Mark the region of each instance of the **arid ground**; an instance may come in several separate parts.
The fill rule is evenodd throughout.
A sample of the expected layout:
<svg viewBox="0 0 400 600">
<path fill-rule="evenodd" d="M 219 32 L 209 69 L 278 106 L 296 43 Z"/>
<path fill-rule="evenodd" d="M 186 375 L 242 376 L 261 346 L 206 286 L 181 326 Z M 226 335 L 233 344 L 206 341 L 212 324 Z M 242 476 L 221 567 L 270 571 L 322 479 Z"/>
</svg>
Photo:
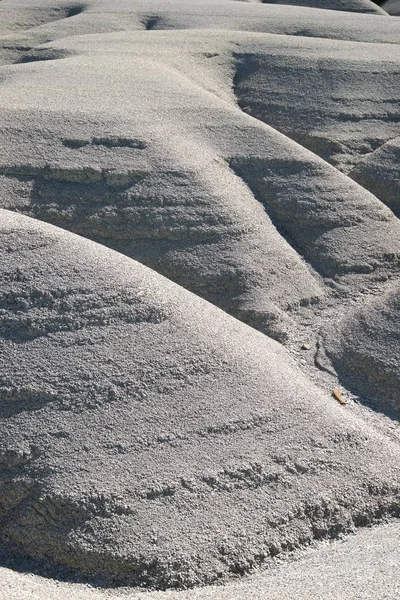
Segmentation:
<svg viewBox="0 0 400 600">
<path fill-rule="evenodd" d="M 397 600 L 400 596 L 400 103 L 400 1 L 359 0 L 0 0 L 0 600 L 19 600 Z"/>
</svg>

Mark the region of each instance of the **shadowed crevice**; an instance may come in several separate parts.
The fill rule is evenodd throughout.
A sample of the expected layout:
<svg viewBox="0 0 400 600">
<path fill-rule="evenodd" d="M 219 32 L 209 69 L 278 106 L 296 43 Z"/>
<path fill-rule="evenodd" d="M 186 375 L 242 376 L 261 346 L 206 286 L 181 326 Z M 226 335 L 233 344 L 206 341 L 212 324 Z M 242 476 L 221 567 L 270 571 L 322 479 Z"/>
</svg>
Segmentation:
<svg viewBox="0 0 400 600">
<path fill-rule="evenodd" d="M 73 6 L 68 9 L 65 18 L 70 18 L 78 15 L 85 11 L 86 7 L 86 5 L 75 5 L 77 6 Z"/>
<path fill-rule="evenodd" d="M 150 16 L 152 17 L 148 17 L 144 23 L 145 29 L 147 30 L 151 30 L 156 29 L 158 24 L 160 20 L 160 17 L 156 16 Z"/>
<path fill-rule="evenodd" d="M 107 148 L 127 148 L 143 150 L 148 146 L 143 140 L 118 136 L 111 136 L 109 137 L 95 137 L 90 140 L 88 139 L 77 139 L 79 138 L 64 139 L 62 143 L 66 147 L 72 149 L 78 149 L 89 146 L 103 146 Z"/>
<path fill-rule="evenodd" d="M 26 53 L 13 64 L 22 64 L 35 62 L 48 61 L 59 60 L 64 59 L 69 57 L 74 54 L 65 50 L 43 49 L 39 49 L 37 50 L 33 49 Z"/>
</svg>

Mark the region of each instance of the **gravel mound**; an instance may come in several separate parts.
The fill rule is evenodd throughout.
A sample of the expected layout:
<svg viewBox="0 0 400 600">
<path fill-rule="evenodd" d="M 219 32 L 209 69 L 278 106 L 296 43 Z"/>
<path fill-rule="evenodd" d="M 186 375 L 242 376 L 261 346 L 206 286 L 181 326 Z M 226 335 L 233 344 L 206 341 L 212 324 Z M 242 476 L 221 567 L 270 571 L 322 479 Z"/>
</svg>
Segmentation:
<svg viewBox="0 0 400 600">
<path fill-rule="evenodd" d="M 8 552 L 49 562 L 104 581 L 166 588 L 215 582 L 231 574 L 245 573 L 271 556 L 321 538 L 330 538 L 386 514 L 398 513 L 399 446 L 389 442 L 311 384 L 282 347 L 138 263 L 84 239 L 5 210 L 1 215 L 1 362 L 5 366 L 0 385 L 1 435 L 1 538 Z"/>
</svg>

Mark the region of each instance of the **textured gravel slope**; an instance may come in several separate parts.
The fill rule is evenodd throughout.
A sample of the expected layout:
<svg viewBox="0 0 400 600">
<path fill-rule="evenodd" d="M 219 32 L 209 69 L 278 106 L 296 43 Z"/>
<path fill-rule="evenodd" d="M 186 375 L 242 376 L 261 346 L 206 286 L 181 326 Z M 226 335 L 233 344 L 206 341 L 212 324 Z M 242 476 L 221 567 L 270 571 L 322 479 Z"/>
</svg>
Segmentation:
<svg viewBox="0 0 400 600">
<path fill-rule="evenodd" d="M 343 11 L 378 14 L 385 14 L 384 10 L 380 8 L 373 2 L 369 0 L 278 0 L 262 0 L 263 3 L 270 4 L 290 5 L 305 6 L 320 9 L 326 9 Z"/>
<path fill-rule="evenodd" d="M 249 2 L 226 0 L 85 0 L 1 0 L 0 9 L 0 556 L 3 565 L 63 578 L 78 577 L 98 585 L 135 585 L 162 590 L 226 582 L 268 565 L 313 542 L 337 538 L 361 527 L 399 516 L 399 267 L 400 247 L 399 190 L 400 20 L 375 3 L 364 0 Z M 385 559 L 398 536 L 398 524 L 365 532 L 347 544 L 352 554 L 342 579 L 343 546 L 317 546 L 314 554 L 240 583 L 194 591 L 192 597 L 297 597 L 361 597 L 398 598 L 392 561 Z M 55 584 L 35 579 L 36 591 L 24 577 L 2 569 L 0 579 L 12 594 L 53 594 Z M 60 594 L 92 594 L 88 588 L 65 586 Z M 331 577 L 319 586 L 317 574 L 325 570 Z M 161 600 L 179 592 L 158 592 Z"/>
<path fill-rule="evenodd" d="M 222 587 L 208 587 L 188 591 L 142 592 L 127 589 L 121 590 L 101 590 L 77 584 L 62 583 L 29 574 L 19 573 L 6 569 L 0 570 L 2 585 L 0 596 L 1 600 L 71 600 L 142 600 L 145 596 L 146 600 L 236 600 L 240 598 L 244 600 L 292 600 L 296 598 L 311 600 L 341 600 L 345 597 L 353 599 L 374 600 L 378 597 L 382 600 L 397 600 L 400 592 L 400 585 L 398 574 L 400 526 L 398 522 L 371 529 L 365 529 L 344 541 L 321 545 L 306 552 L 290 565 L 283 563 L 265 572 Z"/>
<path fill-rule="evenodd" d="M 387 1 L 383 3 L 383 9 L 393 16 L 399 16 L 400 14 L 400 5 L 399 0 L 385 0 Z"/>
<path fill-rule="evenodd" d="M 398 218 L 400 217 L 400 183 L 398 175 L 398 167 L 400 155 L 400 137 L 397 137 L 384 144 L 369 154 L 352 169 L 349 176 L 376 195 L 391 209 Z"/>
<path fill-rule="evenodd" d="M 380 201 L 324 161 L 238 107 L 231 88 L 253 72 L 254 46 L 270 52 L 318 54 L 326 50 L 326 40 L 230 32 L 192 32 L 188 48 L 186 31 L 115 33 L 73 38 L 43 46 L 30 54 L 32 62 L 2 68 L 5 78 L 0 102 L 3 106 L 0 196 L 1 205 L 52 223 L 105 244 L 144 263 L 280 341 L 290 338 L 295 307 L 313 305 L 330 293 L 319 277 L 340 278 L 354 273 L 358 279 L 351 282 L 351 292 L 396 269 L 400 240 L 399 221 Z M 254 97 L 264 89 L 255 83 L 251 92 Z M 142 102 L 143 97 L 151 98 L 151 104 Z M 321 71 L 321 86 L 327 76 Z M 36 94 L 28 94 L 34 84 Z"/>
<path fill-rule="evenodd" d="M 165 587 L 213 582 L 230 573 L 243 573 L 280 551 L 294 548 L 316 538 L 339 535 L 384 514 L 398 513 L 399 449 L 308 382 L 279 345 L 137 263 L 83 239 L 13 213 L 3 212 L 1 222 L 2 263 L 1 336 L 3 377 L 1 382 L 2 538 L 13 553 L 51 561 L 83 574 L 113 581 Z"/>
</svg>

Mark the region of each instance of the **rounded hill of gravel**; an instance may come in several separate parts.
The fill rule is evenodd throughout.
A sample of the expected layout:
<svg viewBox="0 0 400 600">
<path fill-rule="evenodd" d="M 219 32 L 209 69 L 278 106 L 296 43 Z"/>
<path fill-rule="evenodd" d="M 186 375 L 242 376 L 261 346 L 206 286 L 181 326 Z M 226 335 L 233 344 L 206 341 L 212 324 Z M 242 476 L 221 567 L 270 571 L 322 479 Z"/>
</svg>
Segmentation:
<svg viewBox="0 0 400 600">
<path fill-rule="evenodd" d="M 130 583 L 161 588 L 209 583 L 249 570 L 281 551 L 292 549 L 316 539 L 334 536 L 381 516 L 398 512 L 399 449 L 309 382 L 280 345 L 139 264 L 94 243 L 26 217 L 5 211 L 1 212 L 1 352 L 2 374 L 0 385 L 2 489 L 1 494 L 1 538 L 8 552 L 71 569 L 79 575 L 116 583 Z"/>
</svg>

